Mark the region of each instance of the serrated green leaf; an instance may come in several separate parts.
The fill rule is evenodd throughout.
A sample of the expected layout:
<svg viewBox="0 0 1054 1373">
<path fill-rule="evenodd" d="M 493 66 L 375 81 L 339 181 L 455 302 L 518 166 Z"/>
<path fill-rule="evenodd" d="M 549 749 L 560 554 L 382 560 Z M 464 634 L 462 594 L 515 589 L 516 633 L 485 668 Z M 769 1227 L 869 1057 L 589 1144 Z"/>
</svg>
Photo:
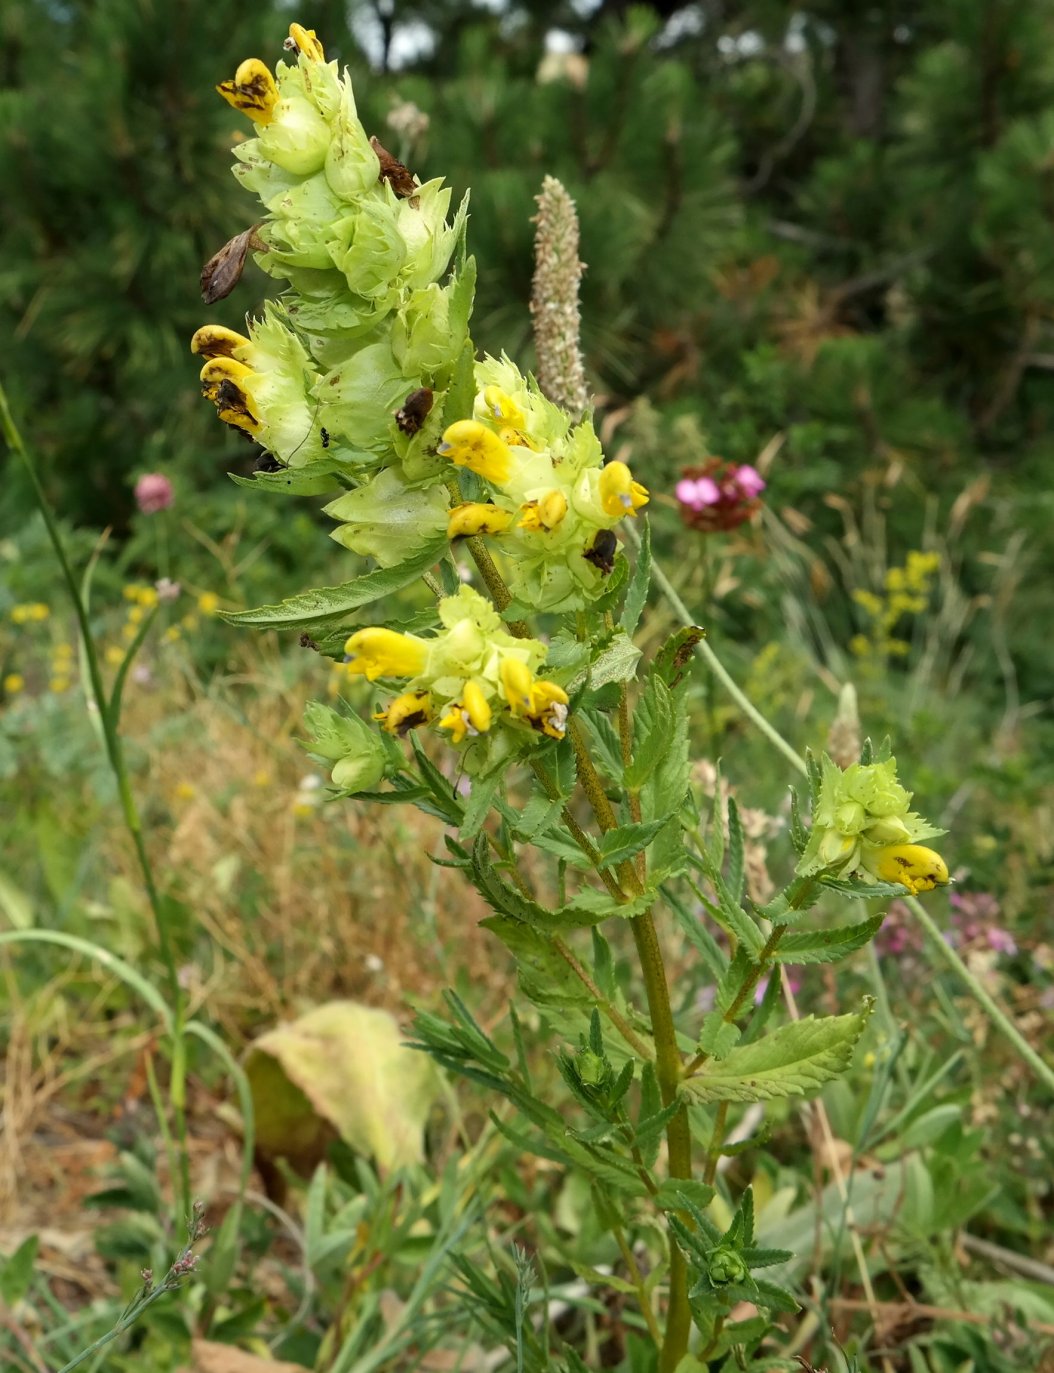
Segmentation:
<svg viewBox="0 0 1054 1373">
<path fill-rule="evenodd" d="M 611 866 L 631 858 L 645 848 L 662 827 L 667 823 L 666 819 L 659 819 L 628 824 L 604 833 L 598 845 L 602 860 L 602 866 Z"/>
<path fill-rule="evenodd" d="M 472 779 L 470 792 L 464 808 L 464 817 L 461 828 L 461 837 L 466 840 L 474 839 L 479 832 L 491 810 L 495 795 L 500 785 L 505 769 L 503 765 L 492 769 L 489 773 Z"/>
<path fill-rule="evenodd" d="M 226 474 L 237 485 L 275 494 L 301 496 L 314 496 L 326 494 L 349 485 L 340 479 L 342 475 L 347 473 L 347 464 L 334 458 L 324 458 L 298 468 L 286 468 L 273 472 L 258 471 L 252 477 L 243 477 L 233 473 Z"/>
<path fill-rule="evenodd" d="M 630 680 L 635 676 L 637 663 L 642 653 L 623 632 L 619 631 L 592 662 L 588 672 L 588 685 L 594 691 L 610 683 L 618 683 Z M 569 690 L 580 683 L 574 681 Z"/>
<path fill-rule="evenodd" d="M 377 569 L 341 586 L 313 589 L 275 605 L 269 605 L 239 612 L 222 612 L 222 618 L 232 624 L 261 629 L 294 628 L 324 623 L 337 619 L 408 585 L 441 559 L 448 546 L 446 535 L 442 534 L 423 544 L 421 549 L 410 559 L 394 567 Z"/>
<path fill-rule="evenodd" d="M 704 1211 L 709 1206 L 715 1195 L 715 1188 L 700 1181 L 689 1179 L 677 1179 L 669 1178 L 661 1183 L 654 1198 L 655 1203 L 660 1209 L 668 1211 L 687 1210 L 689 1203 Z"/>
<path fill-rule="evenodd" d="M 744 862 L 745 839 L 737 805 L 734 799 L 730 797 L 727 804 L 728 829 L 729 833 L 728 852 L 728 868 L 726 882 L 731 901 L 737 905 L 741 904 L 745 887 Z"/>
<path fill-rule="evenodd" d="M 755 1043 L 733 1048 L 723 1060 L 708 1063 L 700 1073 L 684 1082 L 682 1089 L 692 1099 L 705 1103 L 720 1101 L 752 1102 L 813 1094 L 847 1068 L 856 1042 L 865 1026 L 869 1010 L 859 1013 L 818 1019 L 811 1017 L 783 1026 Z"/>
<path fill-rule="evenodd" d="M 630 764 L 625 770 L 624 783 L 631 790 L 638 791 L 653 773 L 661 757 L 673 728 L 673 711 L 669 688 L 659 675 L 653 672 L 648 675 L 644 689 L 636 704 L 633 714 L 633 756 Z"/>
<path fill-rule="evenodd" d="M 617 785 L 621 785 L 623 780 L 623 765 L 620 739 L 610 720 L 604 712 L 597 710 L 584 710 L 579 712 L 579 718 L 585 725 L 589 735 L 593 759 L 608 778 Z"/>
<path fill-rule="evenodd" d="M 627 588 L 620 624 L 623 631 L 629 635 L 633 634 L 647 601 L 651 571 L 650 522 L 646 517 L 640 520 L 640 533 L 635 564 Z"/>
<path fill-rule="evenodd" d="M 690 668 L 696 645 L 706 637 L 706 632 L 700 627 L 692 626 L 680 629 L 668 639 L 656 656 L 653 668 L 672 690 L 681 683 Z"/>
<path fill-rule="evenodd" d="M 883 923 L 884 915 L 879 915 L 855 924 L 829 929 L 814 929 L 791 932 L 783 936 L 774 953 L 775 960 L 780 963 L 792 964 L 833 962 L 845 957 L 867 944 L 877 933 Z"/>
</svg>

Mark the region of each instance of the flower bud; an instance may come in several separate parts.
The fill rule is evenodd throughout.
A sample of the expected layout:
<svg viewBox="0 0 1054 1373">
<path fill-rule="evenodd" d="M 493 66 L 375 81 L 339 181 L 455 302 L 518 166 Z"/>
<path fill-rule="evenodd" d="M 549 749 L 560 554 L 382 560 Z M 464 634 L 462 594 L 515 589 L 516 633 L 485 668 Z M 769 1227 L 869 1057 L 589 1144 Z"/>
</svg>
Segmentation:
<svg viewBox="0 0 1054 1373">
<path fill-rule="evenodd" d="M 749 1277 L 749 1268 L 743 1258 L 731 1248 L 719 1247 L 710 1254 L 707 1265 L 708 1276 L 715 1287 L 740 1282 Z"/>
<path fill-rule="evenodd" d="M 911 844 L 901 844 L 880 847 L 870 853 L 865 850 L 864 862 L 871 872 L 881 880 L 902 885 L 914 895 L 949 883 L 949 873 L 946 863 L 938 853 L 921 845 Z"/>
<path fill-rule="evenodd" d="M 319 702 L 309 702 L 305 709 L 305 723 L 311 736 L 306 746 L 311 754 L 332 766 L 331 776 L 335 785 L 351 792 L 369 790 L 378 784 L 385 774 L 387 757 L 384 745 L 364 721 L 356 716 L 343 716 Z"/>
</svg>

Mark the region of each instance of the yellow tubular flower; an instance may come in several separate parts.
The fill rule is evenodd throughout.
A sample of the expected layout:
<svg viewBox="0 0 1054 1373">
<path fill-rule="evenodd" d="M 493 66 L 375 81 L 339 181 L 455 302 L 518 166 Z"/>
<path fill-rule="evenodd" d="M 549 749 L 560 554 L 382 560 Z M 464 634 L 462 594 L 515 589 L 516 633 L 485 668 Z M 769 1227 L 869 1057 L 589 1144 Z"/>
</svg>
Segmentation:
<svg viewBox="0 0 1054 1373">
<path fill-rule="evenodd" d="M 370 627 L 355 632 L 346 640 L 345 651 L 351 658 L 347 669 L 350 674 L 364 674 L 370 682 L 382 676 L 413 677 L 423 671 L 427 660 L 427 644 L 419 638 L 380 627 Z"/>
<path fill-rule="evenodd" d="M 289 37 L 298 52 L 320 62 L 325 60 L 324 49 L 314 30 L 307 30 L 297 23 L 291 23 L 289 31 Z"/>
<path fill-rule="evenodd" d="M 219 357 L 231 357 L 236 349 L 250 344 L 250 340 L 236 331 L 221 325 L 210 324 L 203 326 L 196 331 L 191 340 L 191 352 L 211 359 Z"/>
<path fill-rule="evenodd" d="M 427 722 L 431 718 L 430 699 L 428 692 L 407 692 L 392 700 L 386 709 L 375 714 L 373 718 L 381 722 L 383 728 L 390 734 L 402 736 L 419 725 Z"/>
<path fill-rule="evenodd" d="M 241 384 L 242 379 L 253 375 L 251 368 L 231 357 L 216 357 L 208 359 L 201 371 L 202 395 L 213 402 L 222 421 L 251 435 L 259 432 L 261 424 L 248 393 Z"/>
<path fill-rule="evenodd" d="M 279 98 L 278 91 L 273 77 L 267 66 L 258 58 L 250 58 L 243 61 L 238 68 L 233 79 L 222 83 L 215 89 L 234 108 L 244 113 L 257 124 L 266 125 L 272 121 L 274 110 Z"/>
<path fill-rule="evenodd" d="M 462 695 L 464 710 L 472 727 L 478 732 L 484 732 L 489 729 L 492 721 L 492 713 L 490 705 L 479 684 L 471 680 L 465 683 Z"/>
<path fill-rule="evenodd" d="M 499 672 L 507 703 L 514 715 L 524 715 L 530 711 L 532 699 L 533 675 L 527 665 L 517 658 L 503 657 L 500 665 Z"/>
<path fill-rule="evenodd" d="M 569 699 L 565 691 L 553 682 L 543 680 L 535 682 L 531 691 L 531 706 L 526 716 L 534 726 L 550 737 L 562 740 L 566 731 L 567 709 Z"/>
<path fill-rule="evenodd" d="M 483 395 L 484 403 L 494 419 L 516 430 L 521 430 L 525 428 L 527 421 L 525 413 L 517 403 L 497 386 L 489 385 L 484 388 Z"/>
<path fill-rule="evenodd" d="M 873 866 L 876 873 L 882 880 L 903 885 L 914 895 L 949 883 L 949 874 L 947 865 L 938 853 L 924 846 L 912 844 L 886 846 L 879 850 Z"/>
<path fill-rule="evenodd" d="M 440 454 L 449 458 L 455 465 L 465 467 L 493 484 L 500 486 L 510 479 L 513 471 L 513 457 L 506 443 L 483 425 L 473 420 L 461 420 L 448 427 L 437 449 Z"/>
<path fill-rule="evenodd" d="M 513 519 L 511 514 L 492 504 L 467 502 L 450 509 L 448 525 L 448 538 L 453 539 L 460 537 L 470 537 L 481 534 L 496 534 L 506 529 Z"/>
<path fill-rule="evenodd" d="M 552 490 L 542 497 L 527 504 L 523 509 L 523 514 L 517 526 L 525 530 L 547 532 L 555 528 L 566 516 L 568 508 L 566 496 L 560 490 Z"/>
<path fill-rule="evenodd" d="M 599 481 L 599 492 L 602 506 L 606 514 L 615 519 L 627 514 L 635 516 L 637 510 L 648 502 L 648 490 L 632 478 L 632 473 L 626 464 L 619 461 L 611 461 L 602 469 Z"/>
</svg>

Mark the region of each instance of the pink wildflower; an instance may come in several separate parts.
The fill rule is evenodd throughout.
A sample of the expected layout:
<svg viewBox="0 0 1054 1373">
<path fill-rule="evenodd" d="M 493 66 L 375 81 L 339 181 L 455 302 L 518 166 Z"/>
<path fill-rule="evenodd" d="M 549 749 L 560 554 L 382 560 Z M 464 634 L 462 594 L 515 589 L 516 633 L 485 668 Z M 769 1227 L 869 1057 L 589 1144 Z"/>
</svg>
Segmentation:
<svg viewBox="0 0 1054 1373">
<path fill-rule="evenodd" d="M 748 520 L 760 507 L 759 494 L 767 484 L 754 467 L 746 464 L 739 465 L 714 457 L 701 466 L 686 468 L 675 487 L 675 493 L 685 525 L 703 532 L 729 531 Z"/>
<path fill-rule="evenodd" d="M 172 505 L 174 497 L 174 491 L 171 483 L 167 477 L 158 473 L 150 473 L 139 478 L 135 486 L 135 498 L 140 512 L 148 515 L 157 513 Z"/>
</svg>

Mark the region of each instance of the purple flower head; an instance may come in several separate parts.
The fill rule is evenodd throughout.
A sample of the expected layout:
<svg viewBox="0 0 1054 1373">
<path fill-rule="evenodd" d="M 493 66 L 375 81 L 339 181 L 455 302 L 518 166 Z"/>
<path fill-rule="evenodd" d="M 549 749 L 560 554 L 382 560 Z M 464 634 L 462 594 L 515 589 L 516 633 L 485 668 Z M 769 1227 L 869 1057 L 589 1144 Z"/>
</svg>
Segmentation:
<svg viewBox="0 0 1054 1373">
<path fill-rule="evenodd" d="M 136 483 L 134 491 L 136 502 L 140 511 L 148 515 L 157 513 L 172 505 L 174 497 L 173 486 L 167 477 L 158 473 L 151 473 L 140 477 Z"/>
<path fill-rule="evenodd" d="M 714 456 L 701 465 L 685 468 L 674 489 L 683 521 L 688 526 L 702 532 L 728 532 L 749 520 L 760 507 L 759 494 L 767 484 L 754 467 L 747 464 L 739 465 Z"/>
<path fill-rule="evenodd" d="M 721 497 L 720 489 L 712 479 L 706 476 L 697 478 L 684 477 L 676 484 L 675 493 L 678 501 L 696 511 L 701 510 L 708 506 L 717 504 Z"/>
</svg>

